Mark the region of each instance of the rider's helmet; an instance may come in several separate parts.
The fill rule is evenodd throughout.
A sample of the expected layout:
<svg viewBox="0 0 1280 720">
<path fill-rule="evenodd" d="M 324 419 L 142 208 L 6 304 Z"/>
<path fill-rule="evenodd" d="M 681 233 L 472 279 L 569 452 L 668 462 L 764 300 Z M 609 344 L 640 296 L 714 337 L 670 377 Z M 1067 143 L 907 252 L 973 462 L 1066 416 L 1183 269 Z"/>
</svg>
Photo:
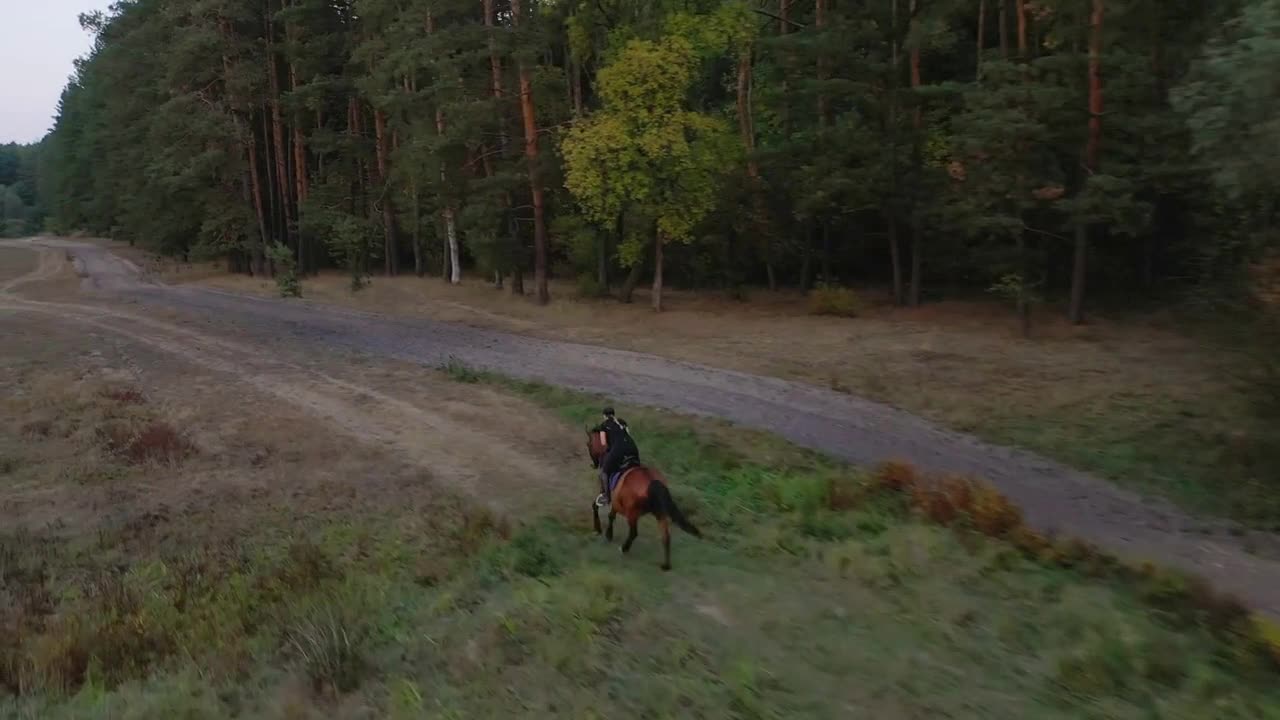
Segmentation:
<svg viewBox="0 0 1280 720">
<path fill-rule="evenodd" d="M 615 409 L 611 406 L 606 406 L 602 411 L 603 416 L 607 418 L 612 418 L 615 414 Z"/>
</svg>

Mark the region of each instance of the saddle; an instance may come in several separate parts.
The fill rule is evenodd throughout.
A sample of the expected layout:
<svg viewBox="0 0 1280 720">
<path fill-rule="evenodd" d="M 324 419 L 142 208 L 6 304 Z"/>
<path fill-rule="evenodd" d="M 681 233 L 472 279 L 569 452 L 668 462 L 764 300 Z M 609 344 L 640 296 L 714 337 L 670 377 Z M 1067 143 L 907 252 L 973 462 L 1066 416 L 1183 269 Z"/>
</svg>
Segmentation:
<svg viewBox="0 0 1280 720">
<path fill-rule="evenodd" d="M 621 479 L 630 471 L 641 465 L 637 458 L 627 458 L 622 463 L 618 471 L 611 475 L 609 479 L 608 489 L 611 494 L 614 492 Z"/>
</svg>

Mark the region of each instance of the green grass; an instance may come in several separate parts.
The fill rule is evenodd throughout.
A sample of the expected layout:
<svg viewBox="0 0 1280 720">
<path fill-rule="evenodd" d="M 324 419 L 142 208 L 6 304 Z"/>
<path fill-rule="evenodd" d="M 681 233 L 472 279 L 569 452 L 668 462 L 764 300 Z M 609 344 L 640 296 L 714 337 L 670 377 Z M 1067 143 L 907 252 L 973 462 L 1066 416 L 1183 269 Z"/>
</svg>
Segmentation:
<svg viewBox="0 0 1280 720">
<path fill-rule="evenodd" d="M 1193 404 L 1166 399 L 1156 403 L 1145 397 L 1140 401 L 1112 400 L 1104 411 L 1064 413 L 1052 418 L 991 419 L 992 425 L 982 434 L 996 442 L 1030 448 L 1074 467 L 1089 470 L 1138 490 L 1168 497 L 1192 512 L 1235 519 L 1256 528 L 1280 531 L 1280 494 L 1275 493 L 1274 472 L 1278 458 L 1274 448 L 1266 440 L 1272 433 L 1242 408 L 1232 413 L 1215 409 L 1212 415 Z M 1225 428 L 1214 416 L 1234 416 L 1234 432 Z"/>
<path fill-rule="evenodd" d="M 0 637 L 0 681 L 22 675 L 21 695 L 0 698 L 0 717 L 439 717 L 699 717 L 1216 718 L 1280 718 L 1280 685 L 1264 656 L 1242 638 L 1161 605 L 1159 591 L 1035 561 L 1011 546 L 964 529 L 936 527 L 910 514 L 904 496 L 875 491 L 866 477 L 774 438 L 653 411 L 627 409 L 646 456 L 671 478 L 675 497 L 708 539 L 674 535 L 674 571 L 661 573 L 655 524 L 647 518 L 629 558 L 593 537 L 585 512 L 541 519 L 517 529 L 464 503 L 442 504 L 427 519 L 339 510 L 299 517 L 286 507 L 261 508 L 260 530 L 231 542 L 162 547 L 129 542 L 125 533 L 0 536 L 0 629 L 22 628 Z M 599 398 L 466 372 L 467 381 L 494 382 L 552 409 L 575 427 L 599 413 Z"/>
</svg>

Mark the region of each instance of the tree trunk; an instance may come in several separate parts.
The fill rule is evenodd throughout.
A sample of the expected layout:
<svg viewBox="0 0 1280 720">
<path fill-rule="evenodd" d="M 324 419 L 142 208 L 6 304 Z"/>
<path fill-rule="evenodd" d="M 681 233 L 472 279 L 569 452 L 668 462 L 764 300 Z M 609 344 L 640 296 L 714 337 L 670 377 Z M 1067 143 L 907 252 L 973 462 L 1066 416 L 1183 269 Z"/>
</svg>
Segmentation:
<svg viewBox="0 0 1280 720">
<path fill-rule="evenodd" d="M 987 12 L 987 0 L 979 0 L 977 30 L 976 51 L 975 80 L 981 83 L 982 75 L 982 68 L 985 45 L 986 16 Z"/>
<path fill-rule="evenodd" d="M 1144 239 L 1143 246 L 1141 269 L 1141 276 L 1144 289 L 1151 291 L 1154 287 L 1155 256 L 1156 250 L 1156 239 L 1154 233 L 1148 233 Z"/>
<path fill-rule="evenodd" d="M 785 100 L 789 97 L 789 85 L 785 71 L 781 80 L 781 96 L 785 101 L 780 103 L 778 109 L 783 138 L 788 138 L 791 134 L 790 114 L 788 104 Z M 787 36 L 791 30 L 791 24 L 789 16 L 790 7 L 792 0 L 778 0 L 779 36 Z M 784 58 L 789 59 L 791 54 L 784 52 Z"/>
<path fill-rule="evenodd" d="M 1090 176 L 1098 171 L 1102 124 L 1103 102 L 1101 71 L 1102 31 L 1104 12 L 1104 0 L 1092 0 L 1088 65 L 1088 108 L 1089 112 L 1088 129 L 1088 138 L 1085 151 L 1085 168 Z M 1072 323 L 1079 324 L 1084 322 L 1084 298 L 1086 286 L 1089 229 L 1084 222 L 1077 222 L 1076 230 L 1069 318 Z M 1079 192 L 1087 192 L 1083 182 Z"/>
<path fill-rule="evenodd" d="M 546 304 L 550 299 L 548 282 L 547 253 L 547 239 L 545 219 L 544 194 L 539 177 L 539 143 L 537 131 L 535 106 L 532 93 L 531 72 L 522 60 L 518 65 L 521 106 L 525 138 L 525 154 L 527 159 L 534 218 L 534 270 L 537 299 L 539 304 Z M 513 24 L 518 28 L 521 18 L 521 0 L 511 0 Z"/>
<path fill-rule="evenodd" d="M 304 136 L 300 126 L 294 129 L 295 175 L 296 175 L 297 231 L 299 247 L 298 264 L 301 272 L 305 275 L 312 262 L 310 258 L 312 252 L 302 227 L 303 219 L 302 215 L 304 204 L 309 195 L 309 188 L 308 165 Z"/>
<path fill-rule="evenodd" d="M 580 60 L 575 59 L 572 63 L 572 91 L 573 113 L 575 118 L 581 118 L 584 114 L 583 86 L 582 77 L 582 68 Z"/>
<path fill-rule="evenodd" d="M 275 168 L 272 156 L 272 147 L 269 114 L 264 107 L 261 113 L 263 164 L 265 184 L 263 190 L 266 203 L 267 218 L 270 237 L 264 240 L 269 247 L 273 242 L 280 240 L 282 236 L 280 232 L 279 194 L 276 190 Z M 268 257 L 268 265 L 274 267 Z M 274 276 L 274 270 L 270 269 L 270 274 Z"/>
<path fill-rule="evenodd" d="M 421 233 L 420 199 L 417 191 L 415 182 L 411 182 L 409 187 L 413 205 L 413 220 L 412 239 L 414 258 L 414 267 L 415 275 L 419 278 L 425 277 L 425 269 Z"/>
<path fill-rule="evenodd" d="M 898 146 L 898 124 L 897 117 L 899 100 L 898 95 L 899 69 L 898 18 L 899 0 L 891 0 L 891 61 L 892 75 L 889 83 L 888 114 L 889 120 L 890 164 L 891 186 L 890 201 L 884 209 L 892 267 L 892 291 L 895 304 L 902 305 L 904 300 L 902 272 L 895 203 L 898 199 L 899 187 Z"/>
<path fill-rule="evenodd" d="M 398 274 L 398 247 L 394 211 L 391 201 L 390 183 L 389 178 L 387 118 L 385 112 L 380 109 L 374 110 L 376 157 L 378 176 L 378 184 L 382 187 L 380 192 L 384 235 L 384 267 L 386 275 L 391 276 Z"/>
<path fill-rule="evenodd" d="M 609 286 L 608 267 L 608 237 L 605 232 L 598 233 L 597 254 L 597 283 L 601 292 L 607 291 Z"/>
<path fill-rule="evenodd" d="M 1087 254 L 1088 228 L 1087 224 L 1083 222 L 1076 222 L 1075 227 L 1075 235 L 1069 318 L 1073 324 L 1080 324 L 1084 322 L 1083 304 L 1087 264 Z"/>
<path fill-rule="evenodd" d="M 228 97 L 232 105 L 230 114 L 246 160 L 246 166 L 243 186 L 248 200 L 254 206 L 260 240 L 252 246 L 250 258 L 246 259 L 250 274 L 263 274 L 266 248 L 268 237 L 267 221 L 262 198 L 261 178 L 257 166 L 257 148 L 256 135 L 253 128 L 251 112 L 246 119 L 236 107 L 239 103 L 235 97 Z M 230 55 L 224 52 L 222 58 L 224 91 L 231 95 L 227 87 L 229 78 L 232 72 Z M 222 18 L 219 22 L 219 29 L 224 42 L 230 43 L 231 28 L 228 20 Z M 134 243 L 130 237 L 130 247 Z"/>
<path fill-rule="evenodd" d="M 456 226 L 456 212 L 451 200 L 446 200 L 441 213 L 444 224 L 445 235 L 442 246 L 444 253 L 442 279 L 452 284 L 461 283 L 461 273 Z M 435 112 L 435 119 L 438 135 L 443 143 L 447 130 L 447 124 L 443 110 L 437 105 Z M 425 22 L 427 35 L 435 34 L 435 17 L 428 12 Z M 440 170 L 441 187 L 448 187 L 448 179 L 446 169 L 442 163 Z"/>
<path fill-rule="evenodd" d="M 760 238 L 770 291 L 776 290 L 776 276 L 773 263 L 773 249 L 765 210 L 759 165 L 755 156 L 756 144 L 751 99 L 753 77 L 752 48 L 748 46 L 740 51 L 737 68 L 736 104 L 741 139 L 747 159 L 748 191 L 750 198 L 752 223 L 756 235 Z"/>
<path fill-rule="evenodd" d="M 917 188 L 913 194 L 911 225 L 911 266 L 909 296 L 909 303 L 913 308 L 920 304 L 923 239 L 923 231 L 918 204 L 919 200 L 919 192 Z M 911 88 L 917 92 L 922 83 L 921 70 L 921 41 L 919 37 L 918 0 L 910 0 L 911 23 L 915 39 L 910 56 Z M 923 128 L 923 114 L 917 96 L 917 105 L 914 111 L 913 124 L 915 131 L 913 154 L 913 163 L 917 173 L 922 169 L 923 163 L 921 147 Z"/>
<path fill-rule="evenodd" d="M 903 276 L 901 264 L 900 249 L 898 234 L 897 222 L 892 212 L 886 212 L 887 232 L 890 252 L 892 271 L 892 291 L 895 304 L 902 305 L 904 301 L 903 284 Z"/>
<path fill-rule="evenodd" d="M 299 274 L 306 275 L 308 264 L 306 241 L 302 226 L 302 209 L 309 193 L 308 165 L 301 120 L 296 117 L 293 126 L 293 162 L 295 186 L 295 214 L 297 241 L 297 266 Z M 299 88 L 297 63 L 290 59 L 288 66 L 289 86 L 291 93 Z M 290 24 L 286 26 L 286 37 L 292 47 L 296 39 L 296 31 L 294 25 Z"/>
<path fill-rule="evenodd" d="M 446 234 L 442 239 L 442 243 L 441 247 L 442 251 L 441 279 L 447 283 L 451 281 L 451 250 L 449 242 L 449 233 L 448 228 L 450 224 L 451 211 L 447 207 L 442 213 L 442 218 L 444 222 L 446 230 Z"/>
<path fill-rule="evenodd" d="M 909 293 L 909 305 L 913 307 L 919 306 L 921 301 L 922 271 L 922 229 L 918 221 L 913 221 L 912 227 L 910 280 Z"/>
<path fill-rule="evenodd" d="M 828 0 L 816 0 L 815 9 L 815 27 L 820 33 L 826 29 Z M 825 125 L 830 113 L 828 98 L 824 91 L 820 89 L 818 95 L 818 117 L 819 125 Z M 821 53 L 818 60 L 818 77 L 819 83 L 825 82 L 827 75 L 827 62 Z M 892 0 L 894 4 L 895 16 L 897 0 Z"/>
<path fill-rule="evenodd" d="M 445 225 L 450 266 L 449 280 L 451 284 L 457 284 L 461 282 L 460 254 L 456 228 L 455 213 L 453 207 L 445 207 Z"/>
<path fill-rule="evenodd" d="M 823 223 L 821 232 L 822 234 L 822 257 L 821 259 L 823 283 L 829 287 L 834 287 L 835 284 L 832 271 L 831 231 L 829 223 Z"/>
<path fill-rule="evenodd" d="M 663 250 L 665 243 L 662 233 L 658 232 L 655 238 L 655 247 L 654 256 L 655 264 L 653 276 L 652 295 L 651 299 L 653 309 L 659 313 L 663 310 L 662 296 L 663 288 L 663 269 L 664 265 L 663 254 Z"/>
<path fill-rule="evenodd" d="M 811 227 L 808 227 L 806 222 L 806 226 L 802 234 L 804 241 L 802 252 L 802 261 L 800 273 L 799 284 L 801 291 L 807 293 L 811 288 L 812 264 L 814 237 L 814 233 Z"/>
<path fill-rule="evenodd" d="M 1017 38 L 1019 55 L 1022 59 L 1026 60 L 1028 50 L 1027 23 L 1026 0 L 1015 0 L 1015 5 L 1017 28 Z"/>
<path fill-rule="evenodd" d="M 999 9 L 998 26 L 1000 49 L 1002 58 L 1008 59 L 1009 55 L 1008 26 L 1008 9 L 1007 0 L 999 0 Z"/>
<path fill-rule="evenodd" d="M 294 245 L 292 227 L 294 216 L 292 205 L 292 191 L 288 171 L 290 151 L 286 143 L 283 118 L 280 99 L 281 95 L 281 86 L 274 42 L 274 26 L 268 14 L 267 27 L 267 50 L 266 55 L 267 71 L 270 94 L 271 125 L 276 167 L 276 189 L 281 200 L 282 224 L 284 235 L 290 245 Z"/>
<path fill-rule="evenodd" d="M 750 89 L 752 78 L 752 51 L 748 48 L 741 51 L 739 55 L 737 69 L 736 104 L 741 139 L 747 156 L 747 167 L 749 179 L 753 184 L 759 179 L 759 167 L 754 157 L 755 143 L 752 117 L 749 102 Z"/>
<path fill-rule="evenodd" d="M 620 290 L 620 298 L 623 303 L 630 304 L 633 300 L 633 293 L 642 275 L 645 263 L 638 259 L 629 269 L 629 271 Z"/>
<path fill-rule="evenodd" d="M 500 104 L 505 95 L 501 62 L 494 33 L 495 16 L 494 11 L 494 0 L 482 0 L 482 7 L 487 34 L 487 42 L 490 64 L 490 93 L 496 104 Z M 520 272 L 523 250 L 517 224 L 514 219 L 513 201 L 510 191 L 503 193 L 503 214 L 507 221 L 512 256 L 508 258 L 513 272 L 512 289 L 513 293 L 523 294 L 523 281 Z M 505 112 L 499 111 L 498 118 L 499 158 L 507 158 L 508 138 Z"/>
<path fill-rule="evenodd" d="M 249 135 L 245 149 L 249 162 L 249 169 L 253 198 L 260 234 L 260 242 L 253 252 L 253 269 L 256 274 L 261 275 L 265 274 L 265 249 L 269 240 L 269 234 L 263 200 L 262 185 L 257 155 L 256 136 L 250 127 L 248 131 Z"/>
<path fill-rule="evenodd" d="M 1017 259 L 1020 282 L 1016 299 L 1016 311 L 1019 318 L 1021 334 L 1025 338 L 1029 338 L 1031 333 L 1031 305 L 1027 285 L 1027 273 L 1025 235 L 1020 232 L 1017 239 Z"/>
<path fill-rule="evenodd" d="M 487 30 L 487 45 L 489 54 L 491 82 L 490 91 L 495 103 L 501 102 L 504 95 L 502 77 L 502 69 L 494 32 L 494 0 L 482 0 L 482 7 L 484 14 L 484 23 Z M 507 144 L 505 114 L 500 112 L 498 117 L 499 127 L 500 147 L 504 157 Z"/>
</svg>

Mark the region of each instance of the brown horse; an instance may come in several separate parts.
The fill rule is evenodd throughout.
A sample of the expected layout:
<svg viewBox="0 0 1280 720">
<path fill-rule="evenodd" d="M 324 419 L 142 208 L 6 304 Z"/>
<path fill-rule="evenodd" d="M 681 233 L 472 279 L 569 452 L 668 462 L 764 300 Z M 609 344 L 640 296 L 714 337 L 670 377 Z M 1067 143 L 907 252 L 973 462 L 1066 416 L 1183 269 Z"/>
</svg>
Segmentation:
<svg viewBox="0 0 1280 720">
<path fill-rule="evenodd" d="M 639 518 L 647 513 L 655 515 L 661 531 L 664 558 L 661 567 L 664 571 L 671 569 L 670 528 L 671 521 L 688 533 L 700 538 L 702 534 L 679 510 L 659 472 L 642 464 L 638 464 L 624 470 L 611 494 L 611 503 L 607 527 L 603 531 L 605 541 L 612 541 L 615 518 L 621 513 L 628 523 L 628 536 L 620 548 L 623 553 L 628 553 L 637 536 L 637 526 Z M 587 432 L 587 448 L 593 467 L 598 468 L 606 452 L 605 444 L 598 433 Z M 602 532 L 599 510 L 593 502 L 593 528 L 598 535 Z"/>
</svg>

